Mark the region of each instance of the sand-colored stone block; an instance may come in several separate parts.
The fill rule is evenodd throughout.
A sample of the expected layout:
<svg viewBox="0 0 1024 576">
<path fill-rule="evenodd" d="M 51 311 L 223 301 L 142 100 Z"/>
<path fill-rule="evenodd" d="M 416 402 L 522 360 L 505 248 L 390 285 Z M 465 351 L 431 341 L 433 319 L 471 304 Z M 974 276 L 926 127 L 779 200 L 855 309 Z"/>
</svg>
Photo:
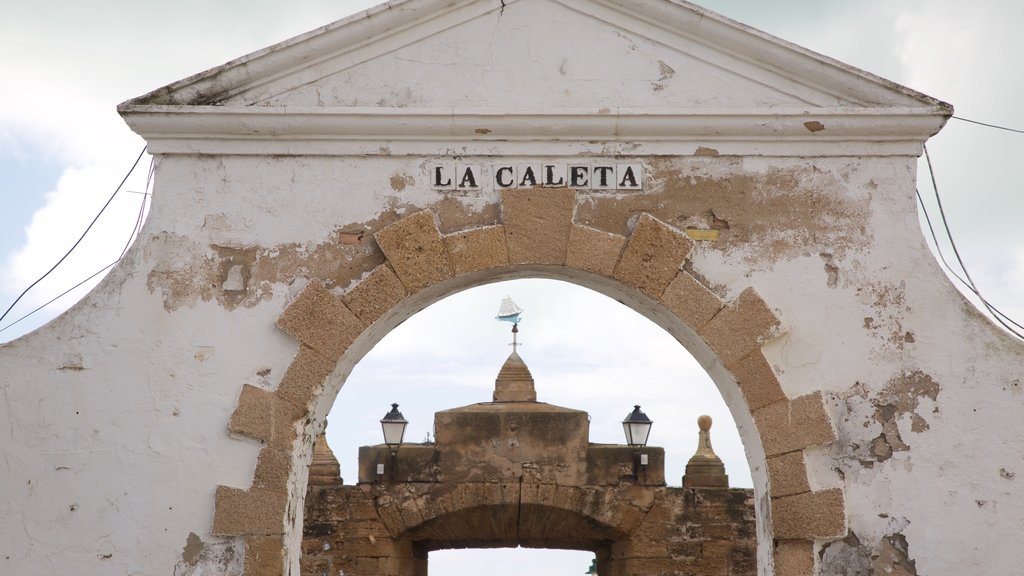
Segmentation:
<svg viewBox="0 0 1024 576">
<path fill-rule="evenodd" d="M 215 508 L 212 534 L 219 536 L 253 535 L 260 536 L 279 535 L 284 533 L 284 519 L 288 496 L 286 492 L 255 489 L 249 491 L 225 486 L 218 486 L 215 497 Z"/>
<path fill-rule="evenodd" d="M 756 411 L 753 414 L 767 456 L 773 456 L 830 443 L 835 440 L 835 434 L 820 391 L 789 401 L 779 402 Z"/>
<path fill-rule="evenodd" d="M 747 288 L 737 298 L 723 309 L 702 328 L 698 332 L 715 352 L 722 364 L 729 368 L 776 335 L 780 326 L 779 320 L 768 306 L 752 288 Z"/>
<path fill-rule="evenodd" d="M 794 541 L 777 541 L 774 552 L 775 576 L 813 576 L 814 564 L 813 542 L 796 540 Z"/>
<path fill-rule="evenodd" d="M 401 281 L 390 266 L 382 263 L 373 270 L 346 294 L 342 298 L 349 309 L 368 326 L 377 320 L 387 311 L 393 307 L 406 296 L 406 290 Z"/>
<path fill-rule="evenodd" d="M 329 360 L 305 345 L 300 345 L 296 355 L 284 374 L 276 392 L 277 396 L 298 406 L 305 407 L 316 397 L 324 382 L 335 366 L 335 362 Z"/>
<path fill-rule="evenodd" d="M 378 244 L 388 259 L 389 263 L 409 294 L 413 294 L 425 288 L 452 276 L 452 271 L 442 237 L 439 231 L 432 212 L 422 211 L 406 217 L 378 231 L 375 235 Z"/>
<path fill-rule="evenodd" d="M 665 306 L 682 321 L 695 331 L 699 331 L 703 327 L 724 307 L 724 303 L 712 292 L 687 272 L 680 270 L 665 289 L 660 299 Z"/>
<path fill-rule="evenodd" d="M 508 252 L 505 228 L 501 225 L 473 229 L 454 233 L 444 236 L 444 242 L 447 249 L 449 258 L 455 274 L 462 274 L 508 265 Z"/>
<path fill-rule="evenodd" d="M 626 241 L 625 237 L 615 234 L 580 225 L 573 225 L 570 230 L 565 264 L 570 267 L 606 276 L 611 276 L 618 261 Z"/>
<path fill-rule="evenodd" d="M 232 415 L 228 425 L 229 430 L 234 433 L 264 441 L 277 448 L 289 449 L 296 435 L 294 423 L 304 415 L 305 411 L 301 408 L 277 397 L 274 393 L 246 384 L 242 389 L 239 399 L 238 405 Z"/>
<path fill-rule="evenodd" d="M 622 282 L 637 288 L 652 298 L 659 299 L 667 286 L 673 280 L 695 244 L 683 233 L 647 214 L 642 214 L 628 240 L 621 256 L 614 269 L 613 276 Z"/>
<path fill-rule="evenodd" d="M 738 384 L 751 411 L 755 411 L 768 405 L 783 401 L 787 399 L 774 372 L 760 349 L 756 349 L 744 358 L 734 363 L 730 369 Z"/>
<path fill-rule="evenodd" d="M 505 228 L 510 264 L 540 264 L 561 265 L 565 263 L 566 251 L 576 203 L 576 192 L 570 189 L 507 189 L 502 191 L 502 217 Z"/>
<path fill-rule="evenodd" d="M 772 499 L 772 507 L 773 529 L 775 538 L 782 540 L 809 540 L 842 537 L 847 531 L 844 499 L 841 489 L 831 489 L 822 491 L 800 494 Z"/>
<path fill-rule="evenodd" d="M 285 310 L 277 321 L 277 326 L 300 342 L 315 350 L 329 360 L 336 361 L 366 326 L 340 300 L 333 295 L 318 281 L 312 281 L 303 291 Z"/>
<path fill-rule="evenodd" d="M 284 566 L 283 543 L 281 538 L 276 536 L 262 537 L 251 536 L 245 539 L 244 572 L 246 576 L 284 576 Z"/>
<path fill-rule="evenodd" d="M 811 489 L 808 481 L 803 451 L 797 451 L 766 459 L 770 486 L 770 493 L 772 497 L 778 497 L 809 492 Z"/>
<path fill-rule="evenodd" d="M 260 450 L 253 479 L 253 488 L 265 489 L 284 492 L 287 488 L 292 466 L 292 457 L 290 452 L 269 446 L 265 446 Z"/>
</svg>

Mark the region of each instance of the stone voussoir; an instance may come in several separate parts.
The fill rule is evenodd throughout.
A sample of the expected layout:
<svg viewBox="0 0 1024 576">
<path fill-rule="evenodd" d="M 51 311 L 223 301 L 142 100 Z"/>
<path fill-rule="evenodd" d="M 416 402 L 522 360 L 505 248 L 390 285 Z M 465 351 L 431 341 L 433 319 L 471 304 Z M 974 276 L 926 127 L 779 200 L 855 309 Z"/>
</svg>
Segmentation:
<svg viewBox="0 0 1024 576">
<path fill-rule="evenodd" d="M 814 561 L 813 542 L 802 540 L 790 540 L 788 541 L 777 541 L 774 552 L 775 576 L 814 576 Z"/>
<path fill-rule="evenodd" d="M 318 352 L 330 361 L 337 361 L 366 326 L 360 319 L 318 281 L 310 282 L 294 301 L 289 305 L 277 320 L 277 326 L 300 342 Z"/>
<path fill-rule="evenodd" d="M 747 403 L 749 410 L 754 411 L 764 407 L 787 399 L 775 374 L 760 349 L 756 349 L 744 358 L 734 363 L 730 369 Z"/>
<path fill-rule="evenodd" d="M 498 225 L 472 229 L 448 234 L 443 237 L 449 260 L 456 275 L 469 273 L 508 265 L 508 249 L 504 225 Z"/>
<path fill-rule="evenodd" d="M 576 206 L 576 191 L 571 189 L 506 189 L 502 191 L 502 218 L 505 230 L 510 264 L 534 264 L 561 265 L 565 263 L 568 241 Z"/>
<path fill-rule="evenodd" d="M 244 575 L 249 576 L 284 576 L 284 545 L 282 539 L 276 536 L 250 536 L 245 539 Z"/>
<path fill-rule="evenodd" d="M 298 406 L 304 407 L 314 400 L 327 377 L 334 368 L 335 363 L 307 346 L 301 344 L 298 350 L 277 388 L 276 395 Z"/>
<path fill-rule="evenodd" d="M 390 265 L 409 294 L 414 294 L 425 288 L 452 277 L 452 270 L 440 231 L 431 211 L 425 210 L 406 217 L 382 229 L 375 234 L 376 241 L 387 258 Z"/>
<path fill-rule="evenodd" d="M 245 383 L 242 389 L 237 406 L 230 419 L 228 428 L 231 432 L 266 442 L 270 445 L 278 448 L 289 449 L 297 434 L 293 424 L 305 414 L 305 410 L 288 401 L 283 400 L 276 394 Z"/>
<path fill-rule="evenodd" d="M 785 454 L 768 458 L 767 465 L 771 497 L 778 497 L 808 492 L 812 489 L 809 485 L 803 451 L 796 451 Z"/>
<path fill-rule="evenodd" d="M 610 277 L 621 255 L 627 239 L 620 235 L 584 226 L 573 224 L 570 230 L 565 263 L 569 267 Z"/>
<path fill-rule="evenodd" d="M 370 325 L 401 301 L 407 294 L 404 286 L 389 264 L 385 263 L 379 265 L 341 298 L 351 311 L 366 325 Z"/>
<path fill-rule="evenodd" d="M 688 257 L 695 243 L 684 233 L 648 214 L 644 213 L 640 217 L 613 271 L 614 278 L 628 285 L 633 286 L 654 299 L 659 299 L 668 285 L 676 276 L 682 265 Z"/>
<path fill-rule="evenodd" d="M 288 497 L 286 492 L 259 489 L 245 490 L 221 485 L 217 487 L 215 498 L 215 508 L 212 533 L 217 536 L 238 536 L 242 535 L 261 536 L 282 535 L 285 531 L 285 513 Z"/>
<path fill-rule="evenodd" d="M 661 302 L 675 315 L 694 331 L 698 331 L 702 328 L 724 307 L 724 303 L 715 294 L 686 271 L 680 270 L 665 289 L 660 298 Z"/>
<path fill-rule="evenodd" d="M 779 334 L 781 322 L 753 288 L 747 288 L 736 298 L 711 319 L 698 333 L 713 350 L 723 365 L 730 368 L 771 339 Z"/>
<path fill-rule="evenodd" d="M 825 406 L 821 392 L 816 392 L 795 399 L 775 403 L 754 412 L 753 416 L 767 457 L 774 456 L 834 442 L 836 438 L 831 419 Z"/>
<path fill-rule="evenodd" d="M 292 454 L 288 451 L 279 449 L 272 446 L 264 446 L 259 453 L 253 479 L 253 488 L 273 490 L 283 492 L 287 491 L 288 482 L 292 468 Z"/>
<path fill-rule="evenodd" d="M 847 533 L 844 496 L 841 489 L 833 489 L 781 497 L 772 499 L 772 508 L 773 530 L 775 538 L 781 540 L 806 540 L 840 538 Z"/>
</svg>

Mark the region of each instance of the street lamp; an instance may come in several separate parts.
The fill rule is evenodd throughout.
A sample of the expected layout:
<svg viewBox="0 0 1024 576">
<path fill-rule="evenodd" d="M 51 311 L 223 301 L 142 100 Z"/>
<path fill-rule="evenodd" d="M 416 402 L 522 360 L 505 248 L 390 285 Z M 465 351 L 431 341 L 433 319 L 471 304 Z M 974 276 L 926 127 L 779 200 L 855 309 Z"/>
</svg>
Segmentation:
<svg viewBox="0 0 1024 576">
<path fill-rule="evenodd" d="M 393 457 L 402 442 L 408 422 L 399 411 L 397 403 L 393 403 L 391 410 L 380 420 L 384 437 L 384 441 L 390 450 Z"/>
<path fill-rule="evenodd" d="M 626 438 L 627 445 L 638 449 L 645 446 L 653 423 L 640 409 L 640 405 L 635 405 L 633 410 L 622 422 L 623 428 Z"/>
</svg>

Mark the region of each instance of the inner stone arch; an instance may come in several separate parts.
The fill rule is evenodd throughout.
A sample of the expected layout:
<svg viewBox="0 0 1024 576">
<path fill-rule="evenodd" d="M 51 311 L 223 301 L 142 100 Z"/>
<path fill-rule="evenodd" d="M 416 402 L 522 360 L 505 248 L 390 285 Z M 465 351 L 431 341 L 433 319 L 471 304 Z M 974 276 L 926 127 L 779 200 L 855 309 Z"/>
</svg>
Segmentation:
<svg viewBox="0 0 1024 576">
<path fill-rule="evenodd" d="M 529 276 L 560 278 L 579 283 L 617 299 L 668 330 L 703 363 L 730 406 L 747 447 L 758 505 L 758 565 L 764 574 L 804 573 L 812 566 L 814 540 L 842 537 L 846 524 L 842 489 L 813 491 L 805 469 L 803 449 L 833 442 L 836 436 L 819 392 L 791 400 L 785 396 L 759 348 L 780 330 L 780 321 L 752 289 L 725 303 L 683 267 L 695 243 L 683 233 L 646 214 L 640 215 L 627 238 L 574 223 L 575 191 L 518 189 L 501 193 L 502 223 L 442 235 L 430 210 L 412 214 L 377 232 L 375 237 L 387 260 L 340 297 L 312 281 L 278 319 L 278 326 L 301 344 L 295 359 L 275 392 L 245 385 L 228 429 L 264 441 L 250 490 L 219 486 L 213 533 L 228 536 L 246 536 L 246 559 L 277 558 L 296 571 L 303 487 L 313 441 L 347 372 L 383 335 L 414 312 L 448 294 L 488 281 Z M 262 511 L 254 524 L 253 509 Z"/>
</svg>

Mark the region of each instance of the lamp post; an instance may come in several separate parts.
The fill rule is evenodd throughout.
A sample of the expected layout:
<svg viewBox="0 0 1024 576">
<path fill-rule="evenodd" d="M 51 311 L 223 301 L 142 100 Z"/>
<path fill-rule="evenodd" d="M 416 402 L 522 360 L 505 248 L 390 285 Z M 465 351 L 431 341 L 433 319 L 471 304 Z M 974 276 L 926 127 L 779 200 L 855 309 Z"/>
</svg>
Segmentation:
<svg viewBox="0 0 1024 576">
<path fill-rule="evenodd" d="M 385 443 L 389 449 L 391 457 L 391 479 L 394 480 L 395 474 L 396 455 L 398 449 L 401 445 L 408 422 L 399 411 L 397 403 L 393 403 L 391 409 L 380 421 L 382 428 Z"/>
<path fill-rule="evenodd" d="M 646 454 L 641 455 L 641 450 L 647 443 L 653 421 L 649 419 L 647 415 L 642 412 L 639 405 L 635 405 L 633 411 L 629 413 L 622 423 L 627 445 L 634 448 L 633 469 L 633 478 L 638 481 L 638 471 L 640 466 L 647 464 Z"/>
</svg>

